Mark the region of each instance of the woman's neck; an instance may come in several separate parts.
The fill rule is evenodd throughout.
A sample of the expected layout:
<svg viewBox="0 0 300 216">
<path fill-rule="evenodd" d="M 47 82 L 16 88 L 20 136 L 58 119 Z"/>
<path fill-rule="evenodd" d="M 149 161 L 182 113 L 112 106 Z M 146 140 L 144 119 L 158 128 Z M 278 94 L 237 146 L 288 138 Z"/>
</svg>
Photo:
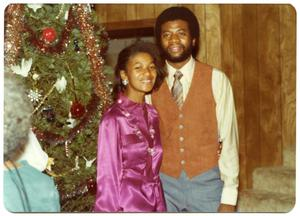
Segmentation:
<svg viewBox="0 0 300 216">
<path fill-rule="evenodd" d="M 135 94 L 131 94 L 129 91 L 125 90 L 124 95 L 130 100 L 136 103 L 140 103 L 138 104 L 144 103 L 145 99 L 145 93 Z"/>
</svg>

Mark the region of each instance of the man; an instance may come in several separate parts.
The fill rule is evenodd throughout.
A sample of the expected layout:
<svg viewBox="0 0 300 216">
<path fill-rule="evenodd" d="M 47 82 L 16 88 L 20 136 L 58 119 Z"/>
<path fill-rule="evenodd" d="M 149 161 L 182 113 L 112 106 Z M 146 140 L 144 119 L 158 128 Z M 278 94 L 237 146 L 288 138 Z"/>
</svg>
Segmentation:
<svg viewBox="0 0 300 216">
<path fill-rule="evenodd" d="M 152 94 L 151 102 L 158 110 L 160 117 L 160 128 L 164 154 L 161 170 L 161 175 L 168 211 L 173 212 L 234 212 L 237 200 L 239 164 L 238 159 L 238 137 L 236 117 L 232 89 L 229 81 L 224 73 L 206 64 L 198 62 L 195 58 L 199 44 L 199 25 L 196 17 L 190 10 L 184 7 L 171 7 L 162 12 L 157 19 L 155 28 L 156 40 L 163 56 L 166 60 L 166 67 L 168 76 L 158 92 Z M 220 159 L 217 154 L 220 142 L 222 146 Z"/>
</svg>

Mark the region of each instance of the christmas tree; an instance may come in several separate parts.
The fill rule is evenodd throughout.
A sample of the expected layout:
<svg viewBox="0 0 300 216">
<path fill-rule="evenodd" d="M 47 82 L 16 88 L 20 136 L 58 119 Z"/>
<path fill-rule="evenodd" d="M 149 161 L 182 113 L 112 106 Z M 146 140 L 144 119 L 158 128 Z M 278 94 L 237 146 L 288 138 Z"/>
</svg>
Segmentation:
<svg viewBox="0 0 300 216">
<path fill-rule="evenodd" d="M 111 72 L 105 70 L 104 59 L 108 43 L 108 37 L 105 29 L 98 25 L 90 5 L 75 4 L 71 5 L 67 4 L 11 4 L 6 8 L 5 15 L 5 71 L 15 73 L 27 86 L 27 94 L 35 108 L 32 114 L 33 130 L 45 151 L 53 160 L 52 166 L 46 172 L 54 178 L 60 193 L 62 212 L 74 212 L 91 211 L 94 201 L 95 191 L 97 138 L 98 126 L 102 114 L 111 102 L 110 89 Z"/>
</svg>

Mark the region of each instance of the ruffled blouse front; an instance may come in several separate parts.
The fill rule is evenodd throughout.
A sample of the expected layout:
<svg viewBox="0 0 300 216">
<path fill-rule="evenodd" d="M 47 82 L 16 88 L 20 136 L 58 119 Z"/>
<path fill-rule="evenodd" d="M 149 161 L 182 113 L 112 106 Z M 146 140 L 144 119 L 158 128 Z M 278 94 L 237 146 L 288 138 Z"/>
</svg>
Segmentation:
<svg viewBox="0 0 300 216">
<path fill-rule="evenodd" d="M 159 176 L 159 171 L 162 159 L 162 150 L 159 132 L 158 112 L 152 106 L 145 103 L 139 104 L 129 100 L 126 96 L 120 95 L 119 99 L 112 106 L 104 115 L 101 123 L 99 127 L 97 167 L 97 191 L 94 211 L 109 212 L 141 212 L 166 211 L 166 207 L 162 187 Z"/>
</svg>

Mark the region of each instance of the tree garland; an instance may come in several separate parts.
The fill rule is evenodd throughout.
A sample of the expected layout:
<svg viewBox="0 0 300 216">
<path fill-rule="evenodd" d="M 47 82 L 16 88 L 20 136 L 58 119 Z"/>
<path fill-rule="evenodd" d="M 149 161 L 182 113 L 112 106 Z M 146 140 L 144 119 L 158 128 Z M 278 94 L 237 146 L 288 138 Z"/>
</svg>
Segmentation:
<svg viewBox="0 0 300 216">
<path fill-rule="evenodd" d="M 86 6 L 81 4 L 70 6 L 69 15 L 66 24 L 62 32 L 60 40 L 56 44 L 51 46 L 45 43 L 40 39 L 37 38 L 34 32 L 28 25 L 24 24 L 24 30 L 28 32 L 30 36 L 29 39 L 30 43 L 43 53 L 62 53 L 69 43 L 69 38 L 72 28 L 78 25 L 83 36 L 89 59 L 91 63 L 91 75 L 94 87 L 95 94 L 93 94 L 87 106 L 87 111 L 77 125 L 69 131 L 67 137 L 63 137 L 59 135 L 46 131 L 42 131 L 37 128 L 33 128 L 38 139 L 52 145 L 63 144 L 69 144 L 81 130 L 85 128 L 90 119 L 97 110 L 99 103 L 99 97 L 101 100 L 100 108 L 100 113 L 103 113 L 111 103 L 111 97 L 105 83 L 106 78 L 103 72 L 104 59 L 102 57 L 105 53 L 108 47 L 101 47 L 96 42 L 93 25 L 90 24 L 91 19 Z M 105 35 L 100 38 L 104 40 L 108 40 L 104 32 Z M 77 13 L 77 19 L 75 18 L 74 13 Z"/>
<path fill-rule="evenodd" d="M 34 46 L 43 53 L 59 54 L 62 53 L 69 44 L 69 37 L 72 29 L 75 25 L 76 24 L 75 19 L 73 13 L 73 7 L 70 7 L 69 11 L 69 15 L 67 21 L 67 22 L 61 34 L 60 40 L 54 45 L 49 45 L 40 39 L 38 39 L 34 31 L 26 24 L 24 24 L 24 31 L 29 33 L 30 35 L 29 39 L 32 45 Z"/>
<path fill-rule="evenodd" d="M 64 52 L 69 45 L 69 40 L 71 31 L 76 25 L 79 26 L 80 32 L 82 34 L 84 43 L 86 47 L 88 57 L 91 69 L 91 76 L 93 84 L 93 93 L 86 107 L 86 112 L 81 118 L 80 122 L 73 128 L 69 130 L 66 136 L 62 136 L 48 131 L 44 131 L 34 127 L 33 130 L 39 140 L 47 144 L 52 145 L 71 143 L 72 141 L 86 126 L 95 112 L 103 113 L 111 103 L 111 98 L 105 80 L 106 78 L 103 72 L 104 61 L 102 57 L 106 52 L 107 46 L 100 47 L 95 38 L 93 26 L 90 22 L 90 15 L 85 5 L 72 5 L 69 10 L 68 17 L 65 26 L 62 31 L 60 39 L 54 44 L 47 44 L 37 37 L 35 33 L 24 21 L 24 4 L 10 4 L 5 11 L 5 71 L 10 71 L 10 67 L 15 64 L 19 56 L 19 52 L 21 48 L 21 33 L 26 32 L 29 34 L 29 42 L 38 50 L 43 53 L 59 54 Z M 69 200 L 88 193 L 95 193 L 95 178 L 89 178 L 85 180 L 83 178 L 79 185 L 75 189 L 70 192 L 65 191 L 61 191 L 61 199 L 62 203 L 66 203 Z M 100 36 L 103 41 L 108 40 L 107 33 L 104 30 Z"/>
</svg>

